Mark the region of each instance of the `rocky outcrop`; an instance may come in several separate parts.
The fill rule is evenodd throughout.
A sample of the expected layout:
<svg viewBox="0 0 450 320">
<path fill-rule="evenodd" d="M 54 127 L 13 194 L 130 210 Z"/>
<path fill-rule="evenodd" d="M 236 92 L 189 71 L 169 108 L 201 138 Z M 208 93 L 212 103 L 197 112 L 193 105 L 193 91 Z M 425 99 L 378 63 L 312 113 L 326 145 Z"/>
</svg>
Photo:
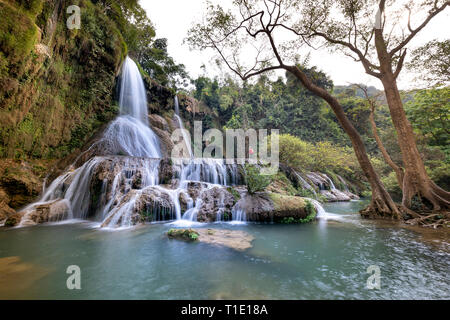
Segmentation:
<svg viewBox="0 0 450 320">
<path fill-rule="evenodd" d="M 58 199 L 47 203 L 37 204 L 32 207 L 21 212 L 22 218 L 20 222 L 20 226 L 30 226 L 47 222 L 54 222 L 61 221 L 67 219 L 71 216 L 71 212 L 70 203 L 66 200 L 62 199 Z"/>
<path fill-rule="evenodd" d="M 205 243 L 213 245 L 228 247 L 229 248 L 240 251 L 244 251 L 252 247 L 253 236 L 243 231 L 237 230 L 213 229 L 197 228 L 195 229 L 170 229 L 167 233 L 168 237 L 172 239 L 177 239 L 187 241 L 192 241 Z"/>
<path fill-rule="evenodd" d="M 202 191 L 201 196 L 202 205 L 197 215 L 197 220 L 200 222 L 213 222 L 217 220 L 218 215 L 223 216 L 229 219 L 232 217 L 232 209 L 236 201 L 234 197 L 226 188 L 222 187 L 215 186 Z"/>
<path fill-rule="evenodd" d="M 237 202 L 236 208 L 245 212 L 248 221 L 267 222 L 280 222 L 285 218 L 303 219 L 307 217 L 308 213 L 306 209 L 306 202 L 302 197 L 282 195 L 275 193 L 258 193 L 253 195 L 247 195 Z"/>
</svg>

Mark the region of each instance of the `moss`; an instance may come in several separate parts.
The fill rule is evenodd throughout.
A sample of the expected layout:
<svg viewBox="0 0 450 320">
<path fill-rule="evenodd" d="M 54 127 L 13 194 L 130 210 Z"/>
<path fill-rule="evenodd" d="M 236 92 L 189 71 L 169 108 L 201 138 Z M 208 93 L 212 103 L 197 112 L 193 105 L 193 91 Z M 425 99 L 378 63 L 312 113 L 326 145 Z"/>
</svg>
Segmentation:
<svg viewBox="0 0 450 320">
<path fill-rule="evenodd" d="M 103 13 L 100 8 L 89 1 L 75 1 L 83 10 L 82 20 L 83 28 L 79 30 L 67 30 L 64 19 L 59 19 L 55 31 L 52 35 L 44 34 L 43 44 L 51 40 L 52 56 L 51 61 L 43 54 L 39 54 L 33 50 L 38 37 L 36 24 L 45 32 L 47 23 L 54 9 L 54 1 L 23 1 L 0 2 L 1 17 L 0 22 L 0 103 L 3 107 L 0 111 L 0 156 L 20 159 L 35 158 L 61 158 L 81 147 L 95 132 L 103 124 L 111 120 L 119 112 L 112 100 L 116 72 L 126 53 L 126 45 L 114 21 Z"/>
<path fill-rule="evenodd" d="M 231 187 L 227 187 L 227 191 L 231 193 L 234 198 L 235 202 L 239 201 L 241 198 L 240 194 L 235 188 Z"/>
<path fill-rule="evenodd" d="M 167 234 L 169 238 L 174 238 L 181 239 L 187 241 L 194 241 L 198 240 L 199 234 L 197 231 L 190 229 L 173 229 L 173 228 L 169 230 Z"/>
<path fill-rule="evenodd" d="M 37 29 L 32 20 L 28 15 L 21 13 L 20 9 L 10 4 L 6 3 L 0 2 L 0 10 L 2 13 L 2 17 L 0 20 L 0 47 L 4 55 L 8 60 L 11 65 L 19 62 L 23 62 L 25 57 L 29 54 L 37 38 Z"/>
<path fill-rule="evenodd" d="M 306 204 L 305 200 L 303 198 L 294 196 L 289 196 L 276 193 L 268 193 L 269 196 L 273 203 L 274 207 L 275 210 L 280 211 L 288 211 L 295 210 L 299 208 L 305 208 Z"/>
<path fill-rule="evenodd" d="M 277 174 L 272 177 L 272 181 L 268 189 L 270 191 L 278 193 L 283 193 L 289 195 L 296 195 L 298 192 L 295 188 L 292 183 L 283 172 L 279 171 L 278 170 Z"/>
<path fill-rule="evenodd" d="M 308 200 L 306 200 L 306 204 L 305 209 L 308 215 L 304 218 L 295 219 L 294 217 L 284 217 L 281 221 L 281 223 L 287 224 L 300 223 L 308 223 L 312 221 L 316 218 L 317 212 L 317 211 L 312 203 Z"/>
</svg>

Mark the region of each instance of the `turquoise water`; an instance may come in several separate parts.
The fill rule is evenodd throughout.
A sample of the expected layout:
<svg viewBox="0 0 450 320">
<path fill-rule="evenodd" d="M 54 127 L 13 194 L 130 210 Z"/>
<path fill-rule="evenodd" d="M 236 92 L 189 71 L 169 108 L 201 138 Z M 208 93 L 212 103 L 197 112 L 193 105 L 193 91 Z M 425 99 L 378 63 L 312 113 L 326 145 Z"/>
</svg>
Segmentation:
<svg viewBox="0 0 450 320">
<path fill-rule="evenodd" d="M 154 224 L 127 230 L 115 231 L 98 230 L 92 223 L 75 223 L 0 230 L 0 298 L 47 299 L 306 299 L 449 299 L 449 278 L 450 255 L 445 241 L 428 241 L 414 231 L 363 220 L 350 212 L 355 212 L 363 206 L 364 202 L 326 204 L 325 209 L 335 214 L 310 224 L 298 225 L 249 224 L 245 225 L 209 224 L 208 228 L 227 228 L 245 231 L 254 236 L 253 247 L 243 252 L 202 243 L 190 243 L 167 239 L 164 233 L 172 226 L 168 224 Z M 68 265 L 78 265 L 81 270 L 81 290 L 68 290 L 66 285 Z M 369 275 L 366 269 L 371 265 L 379 266 L 381 273 L 381 290 L 368 290 L 366 284 Z"/>
</svg>

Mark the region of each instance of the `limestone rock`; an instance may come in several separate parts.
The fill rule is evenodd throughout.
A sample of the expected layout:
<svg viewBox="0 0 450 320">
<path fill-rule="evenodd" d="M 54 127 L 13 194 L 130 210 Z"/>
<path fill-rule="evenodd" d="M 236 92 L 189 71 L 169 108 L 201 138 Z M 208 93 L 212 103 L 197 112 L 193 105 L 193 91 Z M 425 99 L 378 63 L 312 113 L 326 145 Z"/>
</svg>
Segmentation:
<svg viewBox="0 0 450 320">
<path fill-rule="evenodd" d="M 279 222 L 286 218 L 303 219 L 308 215 L 305 209 L 306 203 L 303 198 L 295 196 L 290 196 L 273 193 L 265 193 L 263 192 L 252 195 L 247 195 L 236 203 L 236 207 L 244 211 L 248 220 L 250 221 L 267 222 Z"/>
</svg>

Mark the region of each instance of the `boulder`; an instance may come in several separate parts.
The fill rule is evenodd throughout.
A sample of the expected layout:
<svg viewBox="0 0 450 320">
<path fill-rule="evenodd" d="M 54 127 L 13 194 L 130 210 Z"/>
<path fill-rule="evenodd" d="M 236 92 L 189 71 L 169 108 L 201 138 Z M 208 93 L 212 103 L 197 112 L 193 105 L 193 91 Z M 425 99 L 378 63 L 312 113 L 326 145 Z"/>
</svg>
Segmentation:
<svg viewBox="0 0 450 320">
<path fill-rule="evenodd" d="M 263 192 L 252 195 L 247 195 L 237 202 L 235 207 L 245 212 L 248 221 L 267 222 L 281 222 L 284 218 L 305 219 L 308 215 L 306 208 L 306 202 L 302 197 L 284 195 L 275 193 L 267 193 Z"/>
<path fill-rule="evenodd" d="M 202 204 L 197 215 L 197 220 L 200 222 L 213 222 L 217 220 L 218 214 L 227 217 L 231 217 L 232 209 L 236 201 L 234 196 L 224 187 L 216 187 L 209 188 L 205 190 L 201 193 Z"/>
<path fill-rule="evenodd" d="M 4 224 L 5 227 L 12 227 L 18 225 L 22 219 L 23 215 L 23 212 L 16 212 L 10 215 L 9 215 Z"/>
<path fill-rule="evenodd" d="M 171 157 L 172 150 L 174 146 L 173 142 L 171 138 L 171 134 L 169 132 L 156 127 L 154 128 L 153 129 L 154 133 L 159 137 L 160 143 L 161 153 L 163 158 L 167 158 Z"/>
<path fill-rule="evenodd" d="M 20 222 L 20 226 L 27 226 L 39 224 L 47 222 L 55 222 L 64 220 L 70 217 L 71 210 L 69 201 L 64 199 L 59 199 L 53 201 L 36 205 L 29 209 L 23 210 L 23 216 Z"/>
<path fill-rule="evenodd" d="M 147 117 L 149 117 L 150 126 L 154 129 L 157 128 L 163 131 L 169 132 L 169 126 L 166 120 L 162 117 L 156 114 L 151 114 Z"/>
</svg>

